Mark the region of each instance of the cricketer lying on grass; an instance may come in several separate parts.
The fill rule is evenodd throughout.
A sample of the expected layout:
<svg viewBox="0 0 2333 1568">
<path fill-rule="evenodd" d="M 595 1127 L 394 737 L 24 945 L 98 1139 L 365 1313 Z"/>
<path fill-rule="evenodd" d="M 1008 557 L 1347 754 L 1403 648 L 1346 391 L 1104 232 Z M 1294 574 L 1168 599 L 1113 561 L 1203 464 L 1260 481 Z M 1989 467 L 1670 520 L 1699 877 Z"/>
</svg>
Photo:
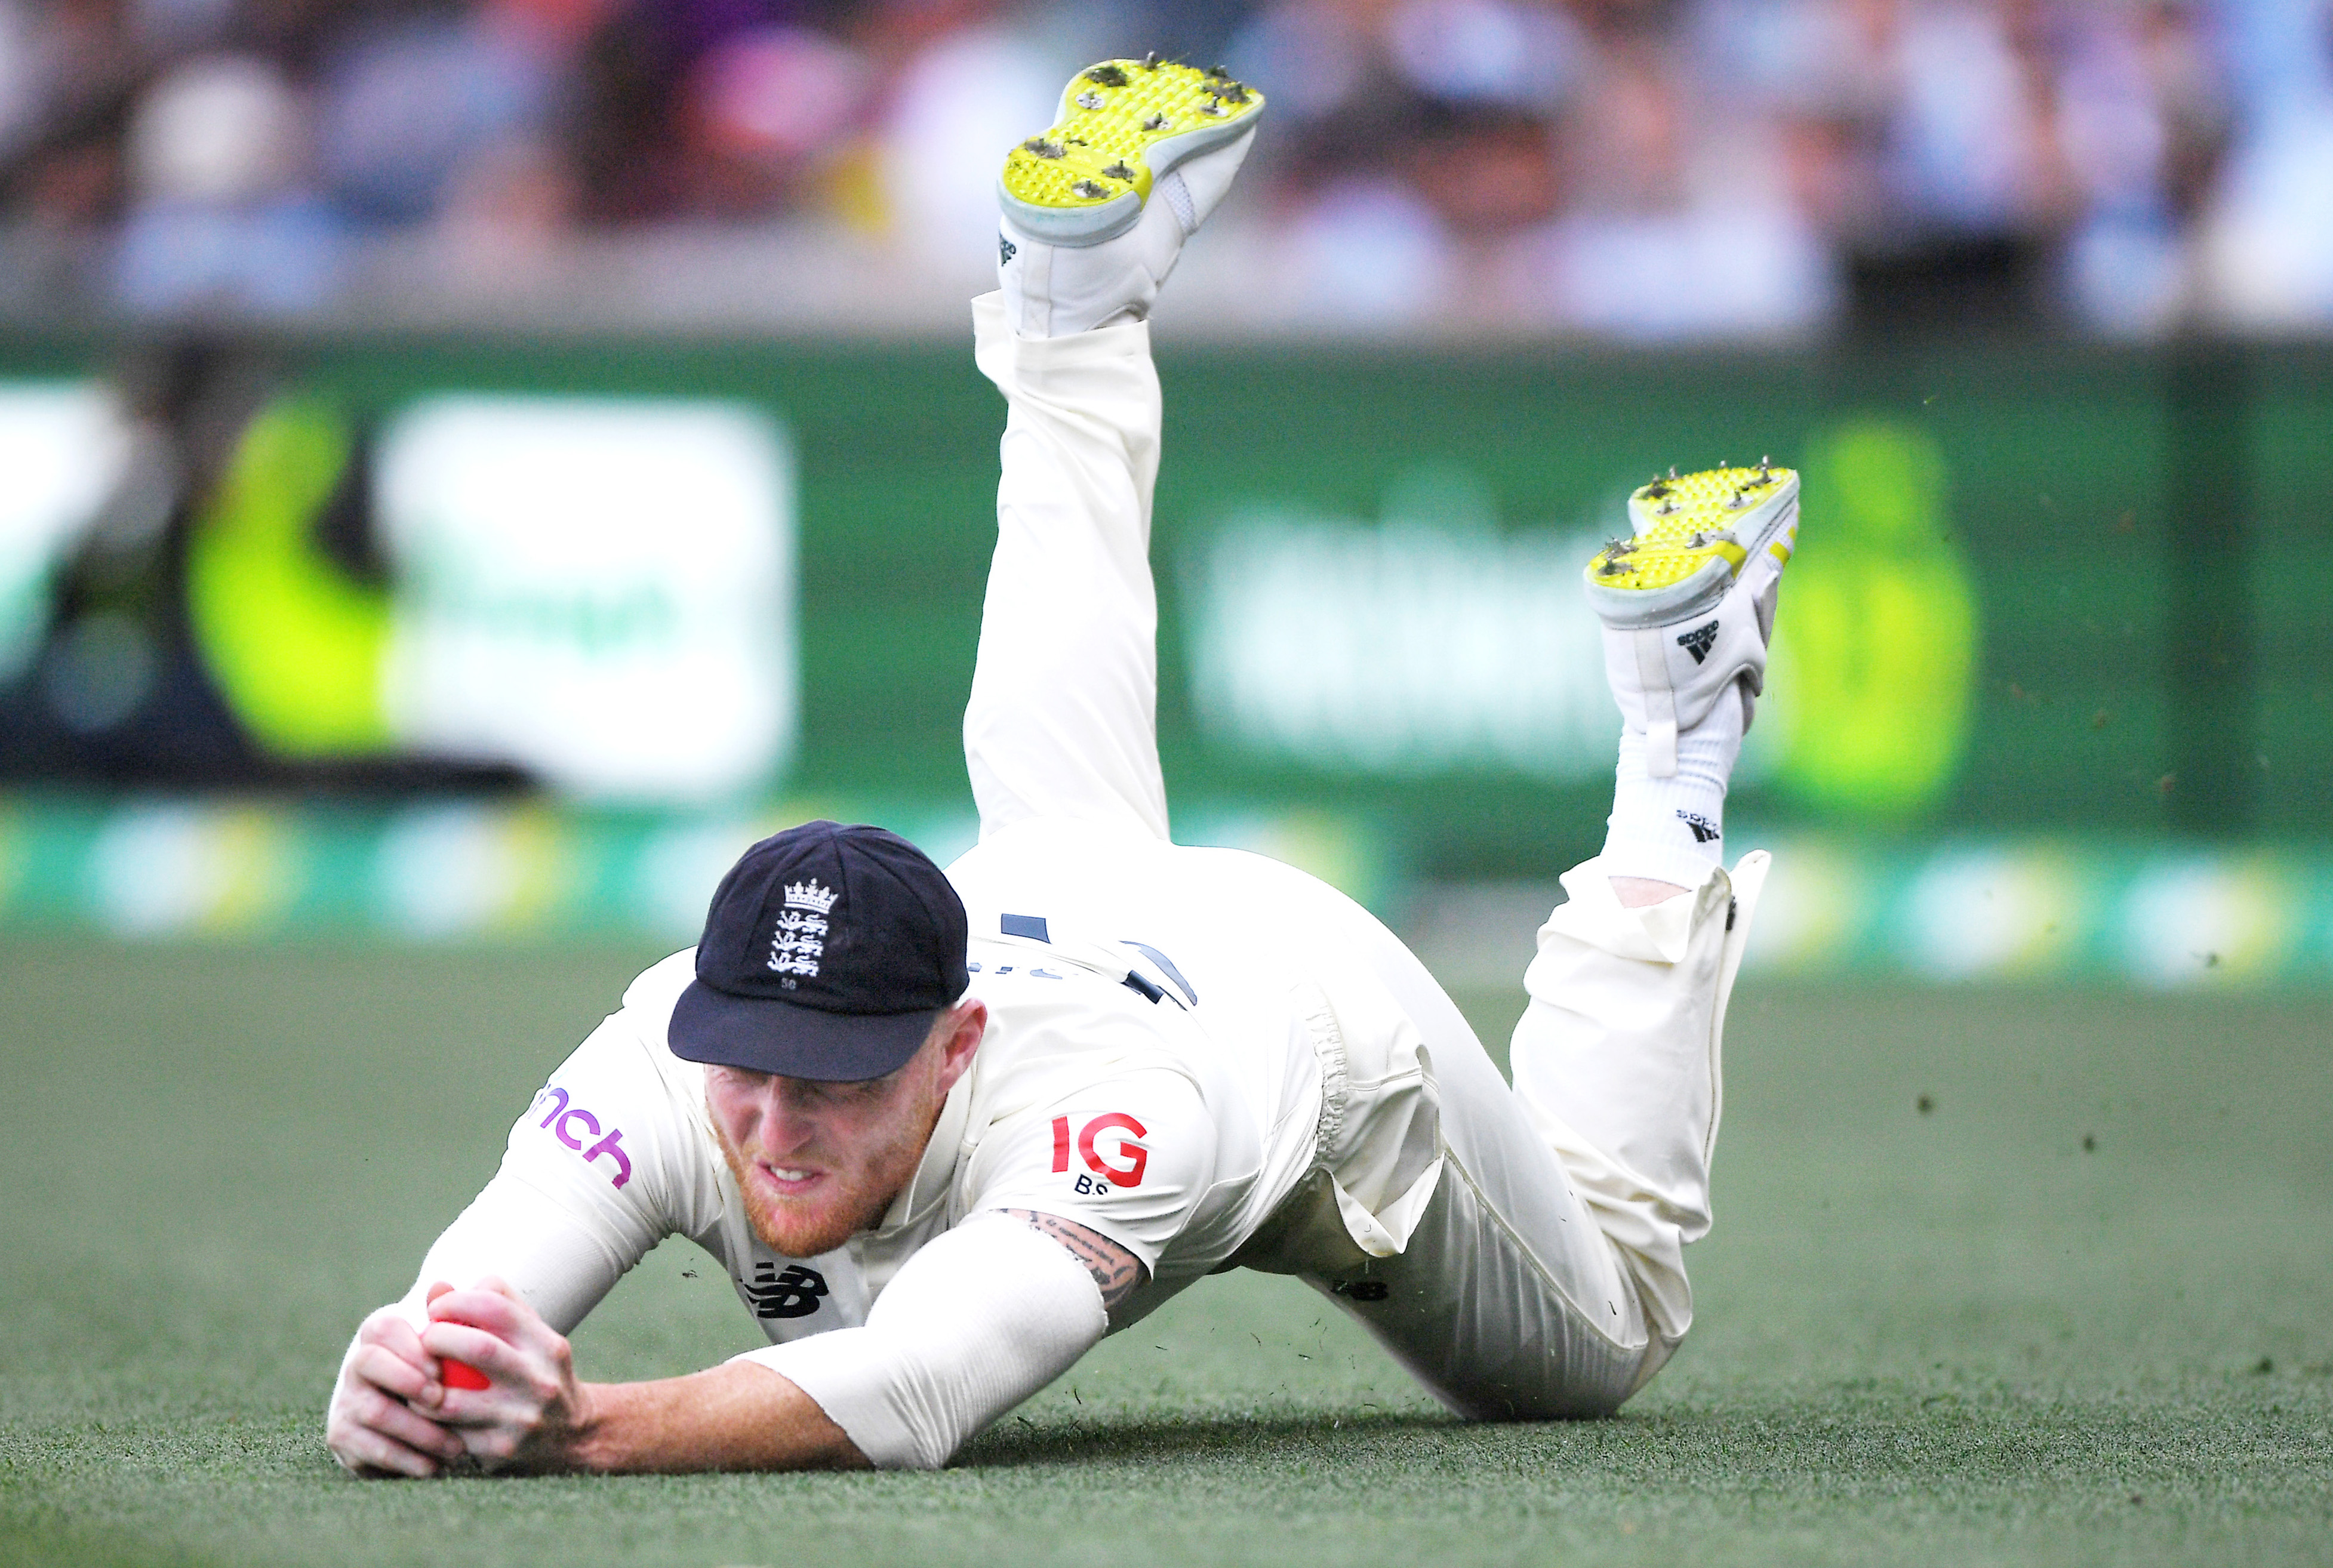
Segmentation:
<svg viewBox="0 0 2333 1568">
<path fill-rule="evenodd" d="M 331 1451 L 360 1475 L 430 1475 L 467 1456 L 498 1469 L 670 1469 L 859 1464 L 931 1468 L 1093 1346 L 1206 1275 L 1237 1266 L 1296 1276 L 1333 1298 L 1454 1411 L 1482 1419 L 1587 1416 L 1615 1410 L 1673 1353 L 1692 1320 L 1682 1248 L 1706 1231 L 1723 1020 L 1766 858 L 1720 865 L 1724 786 L 1762 680 L 1778 580 L 1795 538 L 1797 476 L 1763 464 L 1656 481 L 1629 502 L 1635 528 L 1589 565 L 1625 731 L 1606 850 L 1562 878 L 1570 896 L 1540 931 L 1508 1085 L 1427 970 L 1371 915 L 1325 884 L 1263 856 L 1172 845 L 1155 737 L 1155 600 L 1147 550 L 1161 418 L 1146 317 L 1184 242 L 1224 195 L 1252 139 L 1263 97 L 1230 78 L 1152 60 L 1105 62 L 1070 83 L 1059 123 L 1007 158 L 999 291 L 974 302 L 977 365 L 1007 397 L 995 548 L 964 733 L 982 839 L 946 872 L 881 830 L 815 822 L 754 846 L 717 891 L 701 944 L 647 970 L 515 1123 L 499 1173 L 429 1250 L 409 1295 L 368 1317 L 344 1360 L 327 1418 Z M 578 1382 L 563 1337 L 660 1238 L 678 1233 L 719 1258 L 772 1344 L 693 1376 L 621 1386 Z"/>
</svg>

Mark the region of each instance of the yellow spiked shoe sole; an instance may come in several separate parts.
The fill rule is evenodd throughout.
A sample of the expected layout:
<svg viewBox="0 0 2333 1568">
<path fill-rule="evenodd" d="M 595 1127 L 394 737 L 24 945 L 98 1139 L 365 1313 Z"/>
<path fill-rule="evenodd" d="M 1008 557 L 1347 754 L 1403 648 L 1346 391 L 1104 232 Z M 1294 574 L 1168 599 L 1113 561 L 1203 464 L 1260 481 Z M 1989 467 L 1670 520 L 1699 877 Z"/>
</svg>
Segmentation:
<svg viewBox="0 0 2333 1568">
<path fill-rule="evenodd" d="M 1729 590 L 1754 552 L 1765 551 L 1778 570 L 1789 561 L 1796 540 L 1798 473 L 1762 462 L 1755 467 L 1723 467 L 1656 480 L 1632 493 L 1627 505 L 1634 537 L 1611 541 L 1591 559 L 1585 572 L 1591 599 L 1608 625 L 1656 626 L 1704 609 Z"/>
<path fill-rule="evenodd" d="M 1064 88 L 1057 123 L 1011 150 L 999 179 L 1000 201 L 1011 224 L 1032 238 L 1062 245 L 1099 244 L 1134 226 L 1157 181 L 1181 162 L 1245 134 L 1263 108 L 1263 95 L 1216 70 L 1207 72 L 1152 57 L 1147 60 L 1111 60 L 1088 68 Z"/>
</svg>

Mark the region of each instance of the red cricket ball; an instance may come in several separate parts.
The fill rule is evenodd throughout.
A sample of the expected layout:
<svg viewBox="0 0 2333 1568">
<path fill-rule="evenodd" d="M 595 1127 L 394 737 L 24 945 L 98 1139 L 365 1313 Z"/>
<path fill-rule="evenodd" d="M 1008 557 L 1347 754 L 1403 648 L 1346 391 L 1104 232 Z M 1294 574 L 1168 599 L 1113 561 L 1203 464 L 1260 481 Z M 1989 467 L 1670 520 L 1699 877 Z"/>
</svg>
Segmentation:
<svg viewBox="0 0 2333 1568">
<path fill-rule="evenodd" d="M 448 1357 L 441 1357 L 441 1382 L 448 1388 L 476 1390 L 485 1390 L 491 1386 L 490 1380 L 477 1369 L 463 1362 Z"/>
</svg>

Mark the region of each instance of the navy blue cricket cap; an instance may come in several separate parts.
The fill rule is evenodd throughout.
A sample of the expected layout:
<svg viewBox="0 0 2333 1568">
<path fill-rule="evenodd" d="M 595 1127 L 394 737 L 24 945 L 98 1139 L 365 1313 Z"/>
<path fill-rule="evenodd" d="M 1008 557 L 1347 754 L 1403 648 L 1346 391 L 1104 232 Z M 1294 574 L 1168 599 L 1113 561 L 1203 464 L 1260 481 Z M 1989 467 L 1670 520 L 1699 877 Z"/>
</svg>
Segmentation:
<svg viewBox="0 0 2333 1568">
<path fill-rule="evenodd" d="M 729 872 L 714 894 L 696 960 L 696 980 L 681 993 L 671 1018 L 667 1038 L 675 1055 L 689 1060 L 812 1080 L 860 1081 L 884 1076 L 908 1062 L 941 1012 L 967 990 L 967 919 L 960 899 L 939 868 L 914 845 L 882 828 L 821 820 L 786 830 L 752 846 Z"/>
</svg>

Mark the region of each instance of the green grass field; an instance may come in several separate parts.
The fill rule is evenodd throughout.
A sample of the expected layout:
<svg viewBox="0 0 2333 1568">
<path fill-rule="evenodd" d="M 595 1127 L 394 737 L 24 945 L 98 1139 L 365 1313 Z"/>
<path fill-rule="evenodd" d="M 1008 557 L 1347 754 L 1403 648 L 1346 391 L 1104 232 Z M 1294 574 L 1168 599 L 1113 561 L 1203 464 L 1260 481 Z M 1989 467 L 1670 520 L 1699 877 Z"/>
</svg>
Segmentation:
<svg viewBox="0 0 2333 1568">
<path fill-rule="evenodd" d="M 1207 1283 L 1101 1350 L 939 1474 L 355 1483 L 322 1450 L 320 1413 L 339 1350 L 362 1312 L 400 1292 L 428 1238 L 490 1171 L 508 1120 L 648 954 L 94 947 L 61 941 L 0 947 L 0 1563 L 1016 1564 L 1690 1563 L 2328 1563 L 2333 1535 L 2333 998 L 2150 999 L 2107 991 L 1786 990 L 1750 980 L 1735 999 L 1715 1236 L 1695 1250 L 1697 1337 L 1620 1419 L 1590 1424 L 1466 1426 L 1448 1420 L 1318 1298 L 1287 1282 L 1238 1275 Z M 657 1251 L 577 1337 L 586 1376 L 639 1377 L 690 1370 L 759 1341 L 717 1272 L 679 1242 Z M 1485 1037 L 1501 1037 L 1521 997 L 1469 999 Z"/>
</svg>

